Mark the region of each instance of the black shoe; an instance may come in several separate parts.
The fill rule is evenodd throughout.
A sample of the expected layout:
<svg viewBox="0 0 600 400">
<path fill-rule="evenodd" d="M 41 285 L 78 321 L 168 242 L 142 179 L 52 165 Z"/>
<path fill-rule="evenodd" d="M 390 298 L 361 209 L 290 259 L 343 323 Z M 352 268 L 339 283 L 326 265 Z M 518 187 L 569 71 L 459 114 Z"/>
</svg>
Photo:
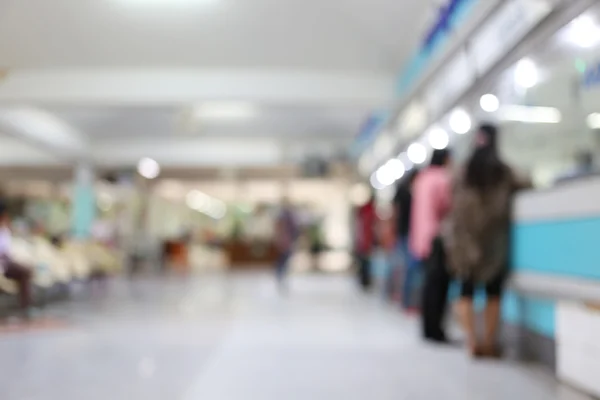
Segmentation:
<svg viewBox="0 0 600 400">
<path fill-rule="evenodd" d="M 441 333 L 442 334 L 430 335 L 425 335 L 424 338 L 427 341 L 439 344 L 450 344 L 450 342 L 446 336 L 445 334 Z"/>
</svg>

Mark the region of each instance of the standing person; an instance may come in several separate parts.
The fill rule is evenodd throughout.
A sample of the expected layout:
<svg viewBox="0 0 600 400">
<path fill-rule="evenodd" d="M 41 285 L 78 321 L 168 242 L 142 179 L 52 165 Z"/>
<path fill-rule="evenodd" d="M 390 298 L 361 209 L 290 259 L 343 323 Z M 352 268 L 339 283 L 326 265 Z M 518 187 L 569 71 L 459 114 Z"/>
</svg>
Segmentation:
<svg viewBox="0 0 600 400">
<path fill-rule="evenodd" d="M 10 219 L 5 204 L 0 204 L 0 270 L 6 278 L 16 282 L 18 289 L 19 305 L 27 318 L 31 305 L 31 288 L 32 274 L 30 269 L 15 262 L 11 258 L 9 254 L 11 244 L 12 236 L 10 228 Z"/>
<path fill-rule="evenodd" d="M 464 170 L 455 178 L 453 194 L 453 205 L 444 237 L 448 253 L 449 267 L 462 282 L 461 296 L 458 307 L 461 320 L 467 336 L 467 344 L 472 356 L 499 356 L 500 352 L 497 346 L 497 334 L 500 318 L 501 296 L 508 269 L 510 210 L 512 195 L 520 186 L 513 172 L 499 157 L 497 147 L 497 128 L 492 125 L 482 125 L 477 133 L 476 146 Z M 487 296 L 485 311 L 485 332 L 482 346 L 477 339 L 475 329 L 473 302 L 474 289 L 478 285 L 484 286 Z"/>
<path fill-rule="evenodd" d="M 292 208 L 288 199 L 284 198 L 282 202 L 282 207 L 276 221 L 276 230 L 275 245 L 277 249 L 278 255 L 276 263 L 276 277 L 279 284 L 280 290 L 284 291 L 286 288 L 286 281 L 290 260 L 293 254 L 294 247 L 299 234 L 299 228 Z"/>
<path fill-rule="evenodd" d="M 405 310 L 410 311 L 414 310 L 413 297 L 413 289 L 418 267 L 418 263 L 409 245 L 409 235 L 411 223 L 411 218 L 413 197 L 412 194 L 413 185 L 418 174 L 418 170 L 415 169 L 410 171 L 405 181 L 398 186 L 394 199 L 394 211 L 396 226 L 396 259 L 393 260 L 396 270 L 398 270 L 398 264 L 402 262 L 404 269 L 403 273 L 402 294 L 402 305 Z"/>
<path fill-rule="evenodd" d="M 425 339 L 437 342 L 447 342 L 443 326 L 443 320 L 445 313 L 448 289 L 450 278 L 445 266 L 445 257 L 442 244 L 439 237 L 442 223 L 449 211 L 451 198 L 449 166 L 451 159 L 449 150 L 434 150 L 430 165 L 419 174 L 414 183 L 410 232 L 410 248 L 417 259 L 425 268 L 425 277 L 422 296 L 422 326 Z"/>
<path fill-rule="evenodd" d="M 371 258 L 374 247 L 376 223 L 377 220 L 374 195 L 372 194 L 367 202 L 358 208 L 356 218 L 356 241 L 355 248 L 358 265 L 358 281 L 362 289 L 366 291 L 370 289 L 372 285 L 372 277 Z"/>
</svg>

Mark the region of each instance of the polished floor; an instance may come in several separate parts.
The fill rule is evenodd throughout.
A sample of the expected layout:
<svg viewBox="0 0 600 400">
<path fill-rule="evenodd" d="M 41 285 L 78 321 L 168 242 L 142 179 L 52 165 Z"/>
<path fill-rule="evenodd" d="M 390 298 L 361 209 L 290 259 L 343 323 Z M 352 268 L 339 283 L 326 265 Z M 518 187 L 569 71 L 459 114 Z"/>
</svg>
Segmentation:
<svg viewBox="0 0 600 400">
<path fill-rule="evenodd" d="M 422 343 L 416 336 L 416 319 L 403 315 L 377 298 L 359 295 L 350 279 L 340 276 L 294 276 L 288 296 L 279 296 L 269 275 L 261 274 L 224 276 L 213 274 L 190 279 L 172 278 L 167 280 L 145 279 L 132 282 L 114 282 L 105 291 L 97 290 L 91 297 L 81 292 L 79 300 L 47 309 L 38 318 L 61 323 L 42 324 L 29 330 L 7 330 L 0 333 L 0 400 L 107 400 L 155 400 L 278 400 L 385 399 L 528 400 L 579 400 L 585 398 L 556 383 L 549 374 L 531 367 L 509 362 L 475 362 L 468 359 L 459 348 L 441 348 Z"/>
</svg>

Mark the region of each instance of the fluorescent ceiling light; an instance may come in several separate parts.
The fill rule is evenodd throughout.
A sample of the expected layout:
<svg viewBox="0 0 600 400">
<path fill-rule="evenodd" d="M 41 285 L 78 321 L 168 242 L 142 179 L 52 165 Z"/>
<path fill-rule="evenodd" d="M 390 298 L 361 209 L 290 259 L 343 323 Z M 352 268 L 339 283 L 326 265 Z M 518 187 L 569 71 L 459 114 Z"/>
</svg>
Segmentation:
<svg viewBox="0 0 600 400">
<path fill-rule="evenodd" d="M 426 147 L 419 143 L 413 143 L 408 147 L 407 154 L 410 161 L 415 164 L 421 164 L 426 161 L 427 156 L 427 152 Z"/>
<path fill-rule="evenodd" d="M 550 107 L 533 107 L 517 105 L 502 106 L 498 113 L 499 120 L 503 121 L 507 121 L 529 123 L 560 123 L 562 119 L 561 113 L 558 109 Z"/>
<path fill-rule="evenodd" d="M 160 173 L 160 165 L 154 160 L 150 158 L 142 158 L 138 163 L 137 169 L 139 174 L 143 177 L 147 179 L 153 179 L 157 177 Z"/>
<path fill-rule="evenodd" d="M 234 119 L 247 119 L 255 117 L 257 115 L 258 111 L 254 105 L 248 103 L 238 102 L 210 102 L 208 103 L 203 103 L 195 107 L 193 114 L 197 119 L 217 119 L 221 120 Z"/>
<path fill-rule="evenodd" d="M 499 99 L 494 95 L 492 94 L 484 94 L 480 99 L 480 105 L 483 110 L 487 112 L 494 112 L 498 110 L 500 105 Z"/>
<path fill-rule="evenodd" d="M 565 34 L 568 41 L 581 48 L 590 48 L 600 44 L 600 28 L 591 16 L 587 15 L 583 15 L 575 19 L 567 26 Z"/>
<path fill-rule="evenodd" d="M 536 85 L 539 81 L 539 72 L 537 67 L 535 63 L 530 59 L 525 58 L 519 61 L 516 66 L 514 72 L 514 79 L 516 84 L 521 87 L 526 89 L 531 88 Z"/>
<path fill-rule="evenodd" d="M 186 204 L 192 209 L 202 213 L 214 219 L 222 219 L 226 215 L 227 207 L 223 201 L 213 198 L 206 194 L 197 190 L 192 190 L 186 197 Z"/>
<path fill-rule="evenodd" d="M 449 144 L 449 136 L 447 132 L 443 129 L 439 127 L 434 127 L 429 130 L 427 134 L 428 140 L 433 149 L 445 149 Z"/>
<path fill-rule="evenodd" d="M 600 113 L 591 113 L 587 118 L 587 123 L 590 129 L 600 129 Z"/>
<path fill-rule="evenodd" d="M 461 109 L 457 109 L 450 114 L 449 124 L 451 128 L 455 133 L 460 134 L 464 134 L 470 131 L 471 127 L 472 127 L 472 123 L 471 119 L 469 115 L 466 111 Z"/>
</svg>

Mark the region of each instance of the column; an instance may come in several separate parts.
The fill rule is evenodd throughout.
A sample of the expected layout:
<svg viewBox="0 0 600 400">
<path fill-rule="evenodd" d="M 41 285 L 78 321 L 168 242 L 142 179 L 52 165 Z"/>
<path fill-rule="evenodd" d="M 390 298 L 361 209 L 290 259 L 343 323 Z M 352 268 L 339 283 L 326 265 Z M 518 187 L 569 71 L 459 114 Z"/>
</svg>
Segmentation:
<svg viewBox="0 0 600 400">
<path fill-rule="evenodd" d="M 92 232 L 92 228 L 96 215 L 96 205 L 94 189 L 95 174 L 93 168 L 88 164 L 81 164 L 76 167 L 74 175 L 74 180 L 72 196 L 71 215 L 71 231 L 74 238 L 81 239 L 89 238 Z"/>
</svg>

